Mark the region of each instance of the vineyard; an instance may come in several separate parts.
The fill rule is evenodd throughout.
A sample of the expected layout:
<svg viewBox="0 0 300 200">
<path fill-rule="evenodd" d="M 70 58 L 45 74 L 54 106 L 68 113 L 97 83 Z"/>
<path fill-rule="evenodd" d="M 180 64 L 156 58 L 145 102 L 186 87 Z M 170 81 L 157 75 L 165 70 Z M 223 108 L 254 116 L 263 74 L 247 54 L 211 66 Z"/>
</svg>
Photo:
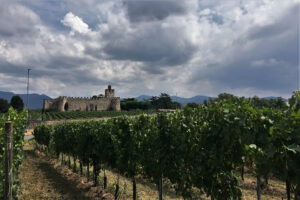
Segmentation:
<svg viewBox="0 0 300 200">
<path fill-rule="evenodd" d="M 3 199 L 4 191 L 3 192 L 4 186 L 4 151 L 5 147 L 4 140 L 4 126 L 6 121 L 11 121 L 13 125 L 13 180 L 13 195 L 14 197 L 17 193 L 18 183 L 18 170 L 21 163 L 24 157 L 23 153 L 24 135 L 25 124 L 26 120 L 27 112 L 25 111 L 21 113 L 17 113 L 14 109 L 10 108 L 8 113 L 1 115 L 0 120 L 0 175 L 0 199 Z"/>
<path fill-rule="evenodd" d="M 169 180 L 174 187 L 177 193 L 182 195 L 185 199 L 198 198 L 209 196 L 213 199 L 241 199 L 241 192 L 238 187 L 239 179 L 237 173 L 241 174 L 242 180 L 245 167 L 253 170 L 257 178 L 257 195 L 260 200 L 261 184 L 263 179 L 266 184 L 271 176 L 286 182 L 286 191 L 288 200 L 292 197 L 299 200 L 300 190 L 300 119 L 297 113 L 300 108 L 300 94 L 296 91 L 289 101 L 289 110 L 279 110 L 267 108 L 259 109 L 251 107 L 251 100 L 239 99 L 234 102 L 223 100 L 206 106 L 201 105 L 196 109 L 187 108 L 182 111 L 177 111 L 173 113 L 160 113 L 156 116 L 141 115 L 135 118 L 129 118 L 125 116 L 104 121 L 91 121 L 62 123 L 54 126 L 40 125 L 33 132 L 38 143 L 45 146 L 63 160 L 70 156 L 80 161 L 80 172 L 84 166 L 93 166 L 94 181 L 96 185 L 99 172 L 108 168 L 113 169 L 124 175 L 131 178 L 133 183 L 133 200 L 136 196 L 135 176 L 142 175 L 157 184 L 161 195 L 162 178 Z M 195 197 L 196 192 L 200 196 Z"/>
<path fill-rule="evenodd" d="M 115 117 L 125 115 L 131 116 L 134 115 L 138 115 L 144 113 L 151 114 L 157 112 L 154 110 L 141 110 L 121 111 L 90 111 L 88 112 L 84 111 L 64 112 L 48 112 L 42 113 L 42 111 L 40 110 L 29 110 L 30 120 L 34 120 L 41 119 L 44 121 L 52 120 L 71 119 L 83 119 L 94 118 L 111 117 Z"/>
</svg>

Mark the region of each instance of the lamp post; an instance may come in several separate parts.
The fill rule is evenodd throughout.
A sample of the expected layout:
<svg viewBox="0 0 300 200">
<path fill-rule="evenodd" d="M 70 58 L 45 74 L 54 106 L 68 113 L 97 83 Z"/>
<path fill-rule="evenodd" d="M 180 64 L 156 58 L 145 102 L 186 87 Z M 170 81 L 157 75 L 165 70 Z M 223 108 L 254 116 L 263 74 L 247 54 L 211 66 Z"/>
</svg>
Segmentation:
<svg viewBox="0 0 300 200">
<path fill-rule="evenodd" d="M 29 67 L 27 70 L 28 74 L 27 79 L 27 100 L 26 104 L 27 114 L 27 119 L 26 128 L 28 128 L 29 116 L 29 74 L 31 69 Z"/>
</svg>

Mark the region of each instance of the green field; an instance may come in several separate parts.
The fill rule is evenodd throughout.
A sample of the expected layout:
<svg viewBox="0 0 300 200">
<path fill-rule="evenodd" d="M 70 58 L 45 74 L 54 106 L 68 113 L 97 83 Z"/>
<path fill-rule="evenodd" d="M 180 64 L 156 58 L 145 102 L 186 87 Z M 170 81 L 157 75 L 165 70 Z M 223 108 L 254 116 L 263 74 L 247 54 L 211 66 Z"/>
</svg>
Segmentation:
<svg viewBox="0 0 300 200">
<path fill-rule="evenodd" d="M 81 119 L 96 118 L 109 117 L 113 117 L 127 115 L 129 116 L 143 114 L 141 113 L 151 114 L 156 112 L 156 110 L 142 110 L 122 111 L 92 111 L 88 112 L 84 111 L 64 112 L 48 112 L 44 113 L 43 114 L 41 110 L 30 110 L 29 112 L 30 120 L 41 120 L 45 121 L 52 120 L 73 119 Z"/>
</svg>

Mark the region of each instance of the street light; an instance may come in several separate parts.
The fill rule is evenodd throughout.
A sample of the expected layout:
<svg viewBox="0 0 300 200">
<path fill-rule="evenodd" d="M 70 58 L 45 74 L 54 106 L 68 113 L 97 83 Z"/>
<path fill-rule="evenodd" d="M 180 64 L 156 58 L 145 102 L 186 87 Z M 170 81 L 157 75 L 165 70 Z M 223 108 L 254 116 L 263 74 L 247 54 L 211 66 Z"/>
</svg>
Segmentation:
<svg viewBox="0 0 300 200">
<path fill-rule="evenodd" d="M 27 119 L 26 128 L 28 128 L 29 116 L 29 74 L 31 69 L 29 67 L 27 70 L 28 74 L 27 81 L 27 100 L 26 104 L 27 114 Z"/>
</svg>

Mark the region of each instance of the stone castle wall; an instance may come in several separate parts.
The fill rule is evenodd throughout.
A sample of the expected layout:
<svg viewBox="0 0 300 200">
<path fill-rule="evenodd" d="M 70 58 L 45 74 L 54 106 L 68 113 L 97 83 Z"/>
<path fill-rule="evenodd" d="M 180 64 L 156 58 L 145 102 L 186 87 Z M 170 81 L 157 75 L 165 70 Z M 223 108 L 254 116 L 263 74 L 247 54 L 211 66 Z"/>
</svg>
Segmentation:
<svg viewBox="0 0 300 200">
<path fill-rule="evenodd" d="M 120 103 L 120 97 L 114 97 L 114 90 L 109 86 L 105 91 L 105 97 L 89 98 L 84 98 L 64 97 L 60 97 L 56 99 L 50 100 L 44 100 L 44 105 L 43 109 L 46 110 L 54 110 L 63 112 L 66 111 L 99 111 L 110 110 L 114 110 L 118 111 L 121 110 Z"/>
</svg>

